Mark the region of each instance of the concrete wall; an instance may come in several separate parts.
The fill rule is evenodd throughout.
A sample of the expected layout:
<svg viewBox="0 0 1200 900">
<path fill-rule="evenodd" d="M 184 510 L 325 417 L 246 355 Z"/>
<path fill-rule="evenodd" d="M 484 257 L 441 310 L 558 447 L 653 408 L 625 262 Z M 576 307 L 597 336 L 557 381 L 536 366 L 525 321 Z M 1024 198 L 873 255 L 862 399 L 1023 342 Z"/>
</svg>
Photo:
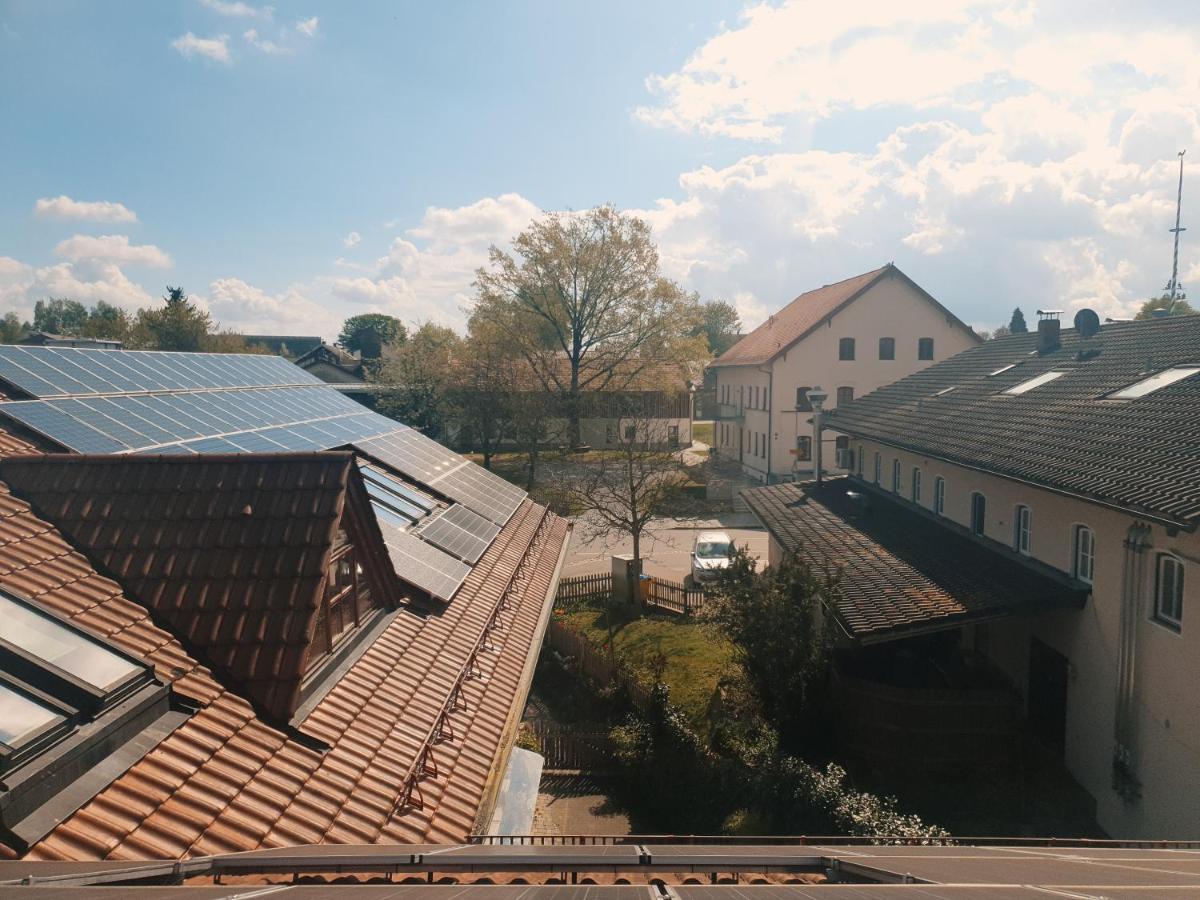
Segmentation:
<svg viewBox="0 0 1200 900">
<path fill-rule="evenodd" d="M 746 474 L 765 480 L 768 470 L 773 479 L 792 475 L 797 434 L 812 435 L 811 413 L 795 413 L 796 389 L 800 386 L 822 386 L 829 396 L 824 408 L 835 409 L 838 387 L 852 387 L 856 398 L 977 344 L 970 332 L 940 311 L 900 276 L 887 277 L 761 370 L 751 366 L 717 368 L 717 401 L 724 402 L 726 384 L 731 403 L 741 403 L 744 413 L 741 456 Z M 826 431 L 823 442 L 823 464 L 827 470 L 835 466 L 836 433 Z M 839 360 L 839 340 L 844 337 L 855 338 L 855 360 Z M 892 337 L 895 342 L 895 360 L 879 360 L 879 338 Z M 933 360 L 918 360 L 918 339 L 930 336 L 934 341 Z M 719 452 L 728 459 L 738 457 L 738 444 L 721 445 L 718 434 L 716 441 Z M 750 409 L 755 387 L 763 398 L 769 387 L 771 398 Z M 754 434 L 769 444 L 766 452 L 754 453 Z M 799 463 L 800 478 L 813 472 L 812 463 Z"/>
<path fill-rule="evenodd" d="M 1124 544 L 1128 530 L 1138 518 L 1096 504 L 869 442 L 853 441 L 854 450 L 864 453 L 863 475 L 872 482 L 874 453 L 881 455 L 882 488 L 891 491 L 892 460 L 901 460 L 901 498 L 910 503 L 912 467 L 922 469 L 922 506 L 932 510 L 935 476 L 945 478 L 945 518 L 960 527 L 970 527 L 970 495 L 977 490 L 987 498 L 985 534 L 999 553 L 1012 554 L 1014 508 L 1021 503 L 1032 509 L 1030 557 L 1064 572 L 1072 573 L 1075 525 L 1086 524 L 1096 536 L 1093 593 L 1083 611 L 1057 611 L 1026 619 L 991 623 L 979 629 L 980 649 L 1006 673 L 1016 688 L 1028 701 L 1030 640 L 1036 637 L 1070 660 L 1065 761 L 1072 774 L 1095 797 L 1100 825 L 1115 838 L 1190 838 L 1200 835 L 1200 705 L 1194 695 L 1200 683 L 1200 537 L 1193 533 L 1170 534 L 1163 526 L 1152 526 L 1144 574 L 1138 586 L 1136 637 L 1137 776 L 1142 782 L 1142 799 L 1129 803 L 1111 788 Z M 1185 563 L 1184 625 L 1178 633 L 1153 618 L 1157 555 L 1169 551 Z"/>
</svg>

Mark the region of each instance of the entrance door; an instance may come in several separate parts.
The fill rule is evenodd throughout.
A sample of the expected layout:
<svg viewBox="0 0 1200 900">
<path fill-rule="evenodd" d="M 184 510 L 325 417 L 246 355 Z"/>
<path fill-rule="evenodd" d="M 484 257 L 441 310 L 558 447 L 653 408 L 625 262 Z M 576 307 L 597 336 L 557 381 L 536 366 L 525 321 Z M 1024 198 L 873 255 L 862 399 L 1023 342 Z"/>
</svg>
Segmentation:
<svg viewBox="0 0 1200 900">
<path fill-rule="evenodd" d="M 1031 732 L 1037 739 L 1060 755 L 1065 748 L 1065 732 L 1068 694 L 1069 662 L 1067 658 L 1039 640 L 1032 638 L 1030 650 L 1028 701 L 1028 713 Z"/>
</svg>

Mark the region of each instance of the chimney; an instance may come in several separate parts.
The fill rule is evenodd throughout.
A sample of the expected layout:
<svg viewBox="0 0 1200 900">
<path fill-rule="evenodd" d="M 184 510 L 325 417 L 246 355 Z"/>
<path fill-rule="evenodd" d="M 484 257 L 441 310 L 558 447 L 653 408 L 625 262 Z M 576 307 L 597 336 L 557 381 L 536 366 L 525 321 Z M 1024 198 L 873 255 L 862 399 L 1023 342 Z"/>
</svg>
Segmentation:
<svg viewBox="0 0 1200 900">
<path fill-rule="evenodd" d="M 1038 337 L 1037 352 L 1042 356 L 1060 349 L 1060 323 L 1059 318 L 1062 314 L 1062 310 L 1038 310 Z"/>
</svg>

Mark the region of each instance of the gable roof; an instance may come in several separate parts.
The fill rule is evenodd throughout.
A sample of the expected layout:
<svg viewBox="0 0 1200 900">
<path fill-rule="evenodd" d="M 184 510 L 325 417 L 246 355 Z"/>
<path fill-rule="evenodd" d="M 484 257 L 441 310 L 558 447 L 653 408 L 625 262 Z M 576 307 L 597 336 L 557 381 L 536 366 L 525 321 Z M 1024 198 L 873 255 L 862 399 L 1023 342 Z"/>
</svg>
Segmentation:
<svg viewBox="0 0 1200 900">
<path fill-rule="evenodd" d="M 81 456 L 62 454 L 7 459 L 0 463 L 0 477 L 100 569 L 119 581 L 129 598 L 141 604 L 199 654 L 206 664 L 227 674 L 251 700 L 276 719 L 285 721 L 296 708 L 327 562 L 340 523 L 351 476 L 357 477 L 351 452 L 225 456 Z"/>
<path fill-rule="evenodd" d="M 1106 395 L 1161 370 L 1178 365 L 1200 365 L 1200 315 L 1110 324 L 1085 342 L 1074 329 L 1062 331 L 1060 349 L 1044 355 L 1037 355 L 1038 333 L 1016 334 L 984 343 L 866 395 L 832 412 L 827 422 L 833 429 L 1021 481 L 1193 529 L 1200 520 L 1200 376 L 1188 378 L 1134 400 L 1108 400 Z M 1003 391 L 1051 370 L 1067 374 L 1018 396 Z"/>
<path fill-rule="evenodd" d="M 845 479 L 834 479 L 822 485 L 786 483 L 750 489 L 740 495 L 784 550 L 796 553 L 820 571 L 841 574 L 834 614 L 849 637 L 863 644 L 906 637 L 916 633 L 947 629 L 1018 613 L 1028 613 L 1083 605 L 1087 591 L 1033 570 L 1013 555 L 1007 556 L 973 538 L 902 505 L 881 492 L 861 493 L 865 505 L 847 495 L 848 486 L 860 491 L 864 488 Z"/>
<path fill-rule="evenodd" d="M 176 635 L 104 574 L 0 480 L 0 584 L 85 627 L 154 666 L 156 677 L 199 705 L 199 711 L 95 796 L 79 798 L 80 807 L 28 851 L 26 858 L 60 860 L 178 858 L 309 843 L 419 843 L 464 841 L 494 787 L 524 701 L 568 536 L 567 523 L 526 498 L 489 547 L 449 607 L 432 616 L 405 606 L 391 614 L 361 656 L 339 671 L 337 681 L 297 726 L 302 733 L 330 745 L 323 753 L 261 718 L 251 704 L 225 687 Z M 0 429 L 0 457 L 36 452 L 36 446 Z M 402 803 L 404 780 L 413 772 L 420 773 L 421 802 Z M 16 848 L 0 842 L 0 858 L 16 855 Z M 435 766 L 419 765 L 428 751 Z"/>
<path fill-rule="evenodd" d="M 295 358 L 294 364 L 303 368 L 323 362 L 350 372 L 359 373 L 363 367 L 363 361 L 361 357 L 342 347 L 326 343 L 322 341 Z"/>
<path fill-rule="evenodd" d="M 821 323 L 861 296 L 873 286 L 888 277 L 900 277 L 945 315 L 973 335 L 973 331 L 893 264 L 889 263 L 881 268 L 801 294 L 709 364 L 709 367 L 760 365 L 771 361 L 816 329 Z"/>
</svg>

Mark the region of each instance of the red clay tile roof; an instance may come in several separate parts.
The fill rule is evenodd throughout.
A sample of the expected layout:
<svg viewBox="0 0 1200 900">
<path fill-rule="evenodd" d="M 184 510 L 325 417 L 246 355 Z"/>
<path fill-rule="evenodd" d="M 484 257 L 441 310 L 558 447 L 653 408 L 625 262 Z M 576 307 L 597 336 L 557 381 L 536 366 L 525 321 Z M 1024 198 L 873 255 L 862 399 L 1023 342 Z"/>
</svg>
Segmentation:
<svg viewBox="0 0 1200 900">
<path fill-rule="evenodd" d="M 829 317 L 856 299 L 883 278 L 895 276 L 903 279 L 940 310 L 970 332 L 969 328 L 891 263 L 881 268 L 802 294 L 744 337 L 708 366 L 715 367 L 742 365 L 760 365 L 770 361 L 807 335 Z"/>
<path fill-rule="evenodd" d="M 52 527 L 0 484 L 0 587 L 11 588 L 88 627 L 155 666 L 156 676 L 202 704 L 195 715 L 29 851 L 30 859 L 123 859 L 190 856 L 316 842 L 456 842 L 465 839 L 488 795 L 515 725 L 550 603 L 552 587 L 568 535 L 566 523 L 527 499 L 488 549 L 448 608 L 428 616 L 404 607 L 300 725 L 300 730 L 331 745 L 327 753 L 314 750 L 259 719 L 248 702 L 227 690 L 115 582 L 103 576 Z M 401 807 L 402 783 L 422 752 L 422 740 L 442 721 L 441 735 L 431 755 L 436 767 L 419 782 L 422 805 Z M 0 454 L 30 450 L 0 433 Z M 491 622 L 487 652 L 474 654 Z M 478 677 L 462 677 L 472 664 Z M 0 842 L 0 856 L 14 854 Z"/>
<path fill-rule="evenodd" d="M 947 629 L 1017 613 L 1035 613 L 1063 607 L 1082 606 L 1087 591 L 1062 579 L 1033 570 L 1005 548 L 987 546 L 961 529 L 953 528 L 847 479 L 834 479 L 819 489 L 812 484 L 780 484 L 742 491 L 743 499 L 785 551 L 793 551 L 820 570 L 841 573 L 835 615 L 849 636 L 862 644 L 895 639 L 919 632 Z M 866 505 L 846 495 L 849 487 L 862 492 Z"/>
<path fill-rule="evenodd" d="M 143 605 L 211 667 L 228 674 L 250 700 L 279 721 L 287 721 L 297 705 L 326 566 L 340 522 L 354 455 L 344 452 L 229 456 L 159 457 L 50 455 L 8 459 L 0 463 L 0 478 L 104 572 L 118 580 L 128 596 Z"/>
</svg>

